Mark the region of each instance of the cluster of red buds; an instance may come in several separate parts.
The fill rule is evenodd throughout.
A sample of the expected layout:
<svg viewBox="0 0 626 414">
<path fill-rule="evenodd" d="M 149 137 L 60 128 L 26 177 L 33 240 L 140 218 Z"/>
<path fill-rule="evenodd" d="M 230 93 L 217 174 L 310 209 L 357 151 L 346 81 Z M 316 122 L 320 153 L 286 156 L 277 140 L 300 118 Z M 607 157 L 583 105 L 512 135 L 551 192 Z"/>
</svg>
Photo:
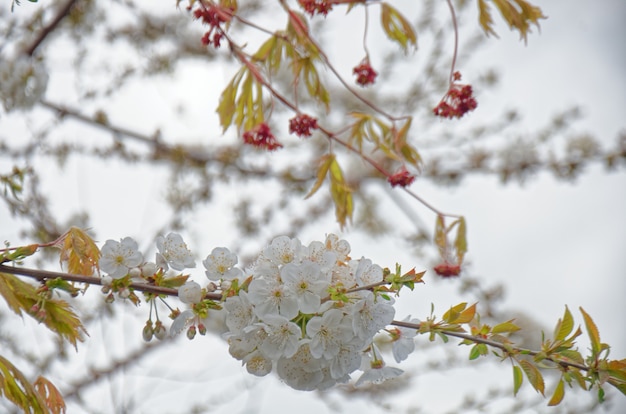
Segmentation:
<svg viewBox="0 0 626 414">
<path fill-rule="evenodd" d="M 372 67 L 368 59 L 366 58 L 357 66 L 353 69 L 353 73 L 357 76 L 356 82 L 362 86 L 367 86 L 374 83 L 376 78 L 378 74 Z"/>
<path fill-rule="evenodd" d="M 455 263 L 443 262 L 434 267 L 433 270 L 440 276 L 446 278 L 459 276 L 461 270 L 461 266 Z"/>
<path fill-rule="evenodd" d="M 294 133 L 298 136 L 302 138 L 309 137 L 312 135 L 312 130 L 318 129 L 317 119 L 305 114 L 297 114 L 294 118 L 290 119 L 289 124 L 289 133 L 292 134 Z"/>
<path fill-rule="evenodd" d="M 278 142 L 275 137 L 271 132 L 269 126 L 265 123 L 261 123 L 252 129 L 243 133 L 243 140 L 246 144 L 272 151 L 282 147 L 283 145 Z"/>
<path fill-rule="evenodd" d="M 474 110 L 477 106 L 477 102 L 473 95 L 473 91 L 471 85 L 467 85 L 456 83 L 461 79 L 461 75 L 459 72 L 455 72 L 453 76 L 453 82 L 451 82 L 449 89 L 446 94 L 439 103 L 433 110 L 435 115 L 446 118 L 460 118 L 468 112 Z"/>
<path fill-rule="evenodd" d="M 312 16 L 316 14 L 320 14 L 326 16 L 332 9 L 333 5 L 333 1 L 323 0 L 298 0 L 298 2 L 303 9 Z"/>
<path fill-rule="evenodd" d="M 396 173 L 388 177 L 387 181 L 392 185 L 392 187 L 398 186 L 405 187 L 413 183 L 416 177 L 410 173 L 403 165 Z"/>
<path fill-rule="evenodd" d="M 216 48 L 220 48 L 220 42 L 224 34 L 221 25 L 229 21 L 232 16 L 232 10 L 227 9 L 223 9 L 217 6 L 210 4 L 201 4 L 200 7 L 194 11 L 194 18 L 202 20 L 203 24 L 206 24 L 210 26 L 209 30 L 204 34 L 201 40 L 202 44 L 207 46 L 212 44 Z"/>
</svg>

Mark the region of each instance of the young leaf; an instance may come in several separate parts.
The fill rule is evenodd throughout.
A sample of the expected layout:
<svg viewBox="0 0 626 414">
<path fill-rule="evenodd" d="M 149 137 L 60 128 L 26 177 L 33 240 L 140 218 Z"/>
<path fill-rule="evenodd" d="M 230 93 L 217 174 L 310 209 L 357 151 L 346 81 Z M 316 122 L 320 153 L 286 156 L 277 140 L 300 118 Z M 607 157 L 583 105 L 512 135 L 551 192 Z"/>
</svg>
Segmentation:
<svg viewBox="0 0 626 414">
<path fill-rule="evenodd" d="M 60 414 L 66 412 L 66 405 L 62 395 L 52 382 L 41 376 L 39 376 L 33 384 L 35 388 L 39 395 L 43 397 L 45 401 L 47 406 L 52 414 Z"/>
<path fill-rule="evenodd" d="M 479 14 L 479 23 L 486 35 L 492 34 L 497 37 L 498 37 L 493 28 L 494 23 L 488 6 L 485 0 L 478 0 Z"/>
<path fill-rule="evenodd" d="M 520 360 L 519 363 L 524 372 L 533 388 L 539 392 L 544 395 L 545 388 L 545 384 L 542 375 L 535 365 L 535 364 L 526 360 Z"/>
<path fill-rule="evenodd" d="M 235 102 L 240 83 L 246 71 L 243 66 L 233 77 L 227 86 L 222 92 L 216 112 L 217 112 L 220 120 L 220 123 L 223 129 L 223 134 L 230 127 L 234 115 L 236 111 L 236 107 Z"/>
<path fill-rule="evenodd" d="M 444 255 L 447 249 L 447 241 L 445 223 L 443 215 L 438 215 L 436 221 L 436 225 L 434 239 L 435 243 L 438 247 L 441 255 L 445 259 Z"/>
<path fill-rule="evenodd" d="M 554 392 L 549 402 L 548 401 L 548 406 L 555 406 L 559 404 L 562 400 L 564 396 L 565 391 L 564 388 L 564 383 L 563 379 L 560 379 Z"/>
<path fill-rule="evenodd" d="M 566 306 L 564 314 L 562 319 L 559 319 L 555 328 L 554 335 L 556 341 L 560 341 L 565 339 L 571 332 L 574 325 L 574 321 L 572 316 L 567 306 Z"/>
<path fill-rule="evenodd" d="M 491 332 L 495 334 L 504 333 L 509 333 L 517 331 L 521 329 L 516 325 L 513 323 L 513 319 L 496 325 L 491 329 Z"/>
<path fill-rule="evenodd" d="M 461 314 L 465 309 L 468 303 L 464 302 L 450 308 L 450 309 L 443 314 L 442 319 L 444 321 L 451 324 L 456 322 L 460 316 Z"/>
<path fill-rule="evenodd" d="M 333 157 L 329 168 L 329 172 L 331 183 L 331 193 L 335 206 L 336 219 L 342 228 L 347 224 L 347 221 L 352 219 L 353 207 L 352 190 L 345 181 L 340 167 L 335 158 Z"/>
<path fill-rule="evenodd" d="M 408 53 L 409 44 L 415 49 L 417 46 L 417 36 L 410 23 L 393 7 L 384 1 L 381 5 L 381 22 L 383 30 L 390 39 L 395 41 L 400 44 L 404 51 Z"/>
<path fill-rule="evenodd" d="M 30 309 L 25 306 L 26 298 L 36 296 L 36 291 L 34 287 L 13 275 L 4 273 L 0 273 L 0 294 L 5 300 L 8 306 L 12 311 L 21 316 L 22 314 L 22 310 L 27 311 Z"/>
<path fill-rule="evenodd" d="M 29 413 L 40 413 L 45 414 L 50 413 L 46 404 L 41 396 L 20 370 L 16 368 L 13 364 L 4 357 L 0 356 L 0 396 L 3 396 L 16 405 L 24 412 Z"/>
<path fill-rule="evenodd" d="M 594 322 L 590 316 L 586 313 L 582 307 L 579 308 L 583 316 L 584 320 L 587 331 L 590 339 L 593 355 L 597 355 L 602 349 L 602 345 L 600 341 L 599 332 Z"/>
<path fill-rule="evenodd" d="M 304 198 L 307 199 L 317 192 L 321 186 L 335 157 L 334 154 L 329 154 L 324 155 L 321 159 L 320 163 L 318 168 L 316 181 L 313 186 L 309 192 Z"/>
<path fill-rule="evenodd" d="M 62 300 L 54 299 L 48 299 L 43 304 L 42 308 L 45 312 L 45 316 L 43 323 L 51 330 L 72 344 L 76 349 L 77 345 L 77 341 L 84 341 L 83 334 L 88 334 L 80 320 L 72 310 L 68 303 Z"/>
<path fill-rule="evenodd" d="M 520 38 L 526 42 L 531 23 L 539 27 L 538 20 L 547 18 L 542 13 L 541 9 L 523 0 L 492 0 L 502 16 L 512 30 L 517 30 L 520 34 Z"/>
<path fill-rule="evenodd" d="M 67 269 L 68 273 L 88 276 L 92 276 L 99 271 L 99 265 L 100 251 L 95 243 L 85 231 L 76 227 L 71 227 L 61 239 L 61 247 L 60 262 L 67 262 Z"/>
<path fill-rule="evenodd" d="M 459 324 L 468 323 L 473 320 L 476 313 L 476 303 L 475 303 L 468 308 L 462 311 L 454 322 L 455 323 Z"/>
<path fill-rule="evenodd" d="M 466 237 L 467 229 L 466 222 L 464 217 L 460 217 L 458 220 L 458 227 L 456 236 L 454 244 L 459 265 L 461 265 L 463 261 L 464 256 L 467 251 L 467 242 Z"/>
<path fill-rule="evenodd" d="M 523 376 L 522 371 L 519 366 L 515 365 L 513 367 L 514 387 L 514 395 L 516 395 L 520 388 L 523 382 Z"/>
</svg>

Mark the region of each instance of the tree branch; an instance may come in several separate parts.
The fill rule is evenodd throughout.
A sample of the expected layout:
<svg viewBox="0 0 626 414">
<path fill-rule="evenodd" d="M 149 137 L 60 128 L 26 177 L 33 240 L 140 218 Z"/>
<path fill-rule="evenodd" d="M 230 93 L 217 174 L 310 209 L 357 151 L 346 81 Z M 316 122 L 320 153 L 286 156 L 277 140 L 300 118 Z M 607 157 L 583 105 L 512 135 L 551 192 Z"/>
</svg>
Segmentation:
<svg viewBox="0 0 626 414">
<path fill-rule="evenodd" d="M 78 0 L 69 0 L 59 11 L 52 21 L 39 32 L 36 38 L 24 51 L 25 55 L 32 56 L 35 51 L 39 46 L 47 37 L 69 13 L 72 7 Z"/>
</svg>

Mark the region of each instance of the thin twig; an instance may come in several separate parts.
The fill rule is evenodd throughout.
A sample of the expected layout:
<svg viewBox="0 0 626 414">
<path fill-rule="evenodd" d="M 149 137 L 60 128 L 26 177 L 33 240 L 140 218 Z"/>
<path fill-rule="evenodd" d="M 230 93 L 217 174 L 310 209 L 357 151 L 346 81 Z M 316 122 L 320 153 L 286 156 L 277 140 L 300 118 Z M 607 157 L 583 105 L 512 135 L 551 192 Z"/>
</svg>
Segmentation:
<svg viewBox="0 0 626 414">
<path fill-rule="evenodd" d="M 488 339 L 475 336 L 461 332 L 457 332 L 442 330 L 437 332 L 439 332 L 445 335 L 451 336 L 471 341 L 475 343 L 481 343 L 499 349 L 508 353 L 511 349 L 526 355 L 535 356 L 539 354 L 539 351 L 535 351 L 523 348 L 511 346 L 508 347 L 499 342 Z M 555 359 L 549 356 L 544 358 L 562 366 L 567 366 L 587 371 L 591 368 L 584 365 L 563 360 Z M 420 324 L 418 324 L 402 321 L 393 320 L 390 324 L 397 326 L 418 330 L 420 329 Z"/>
<path fill-rule="evenodd" d="M 59 11 L 52 21 L 39 32 L 36 38 L 24 51 L 25 54 L 29 56 L 33 55 L 35 51 L 39 46 L 47 37 L 69 13 L 71 8 L 78 0 L 69 0 Z"/>
</svg>

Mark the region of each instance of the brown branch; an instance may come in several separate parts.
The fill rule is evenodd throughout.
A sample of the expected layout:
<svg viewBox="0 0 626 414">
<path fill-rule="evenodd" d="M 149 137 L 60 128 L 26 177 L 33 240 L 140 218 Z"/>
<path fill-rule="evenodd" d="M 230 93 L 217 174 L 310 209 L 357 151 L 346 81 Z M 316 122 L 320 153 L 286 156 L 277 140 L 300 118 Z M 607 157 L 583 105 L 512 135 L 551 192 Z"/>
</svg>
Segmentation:
<svg viewBox="0 0 626 414">
<path fill-rule="evenodd" d="M 28 277 L 42 281 L 59 278 L 69 281 L 94 285 L 102 285 L 101 279 L 97 277 L 78 275 L 34 269 L 13 267 L 0 264 L 0 273 L 6 273 Z M 508 353 L 512 350 L 525 355 L 536 356 L 541 352 L 513 346 L 508 346 L 499 342 L 461 332 L 441 330 L 440 333 L 446 335 L 455 337 L 490 346 L 501 350 Z M 170 296 L 178 296 L 178 290 L 156 286 L 145 283 L 133 283 L 128 286 L 135 290 L 148 293 L 159 294 Z M 575 368 L 581 370 L 588 371 L 590 368 L 584 365 L 573 362 L 557 359 L 546 355 L 545 359 L 561 366 Z M 413 329 L 419 331 L 421 325 L 409 322 L 393 320 L 391 325 Z M 222 294 L 218 293 L 207 293 L 204 298 L 214 300 L 222 300 Z M 386 283 L 385 281 L 371 285 L 373 287 Z"/>
<path fill-rule="evenodd" d="M 69 0 L 59 11 L 52 21 L 41 30 L 38 34 L 36 38 L 24 51 L 25 54 L 29 56 L 33 55 L 35 51 L 39 46 L 47 37 L 59 24 L 69 13 L 72 7 L 78 0 Z"/>
<path fill-rule="evenodd" d="M 0 273 L 6 273 L 28 277 L 42 281 L 60 278 L 68 281 L 88 284 L 93 285 L 102 285 L 101 279 L 97 277 L 71 274 L 67 273 L 55 272 L 35 269 L 7 266 L 0 263 Z M 169 296 L 178 296 L 178 291 L 174 289 L 157 286 L 144 283 L 131 283 L 128 287 L 138 291 L 156 294 L 161 294 Z M 222 300 L 222 295 L 218 293 L 207 293 L 204 299 L 218 300 Z"/>
</svg>

